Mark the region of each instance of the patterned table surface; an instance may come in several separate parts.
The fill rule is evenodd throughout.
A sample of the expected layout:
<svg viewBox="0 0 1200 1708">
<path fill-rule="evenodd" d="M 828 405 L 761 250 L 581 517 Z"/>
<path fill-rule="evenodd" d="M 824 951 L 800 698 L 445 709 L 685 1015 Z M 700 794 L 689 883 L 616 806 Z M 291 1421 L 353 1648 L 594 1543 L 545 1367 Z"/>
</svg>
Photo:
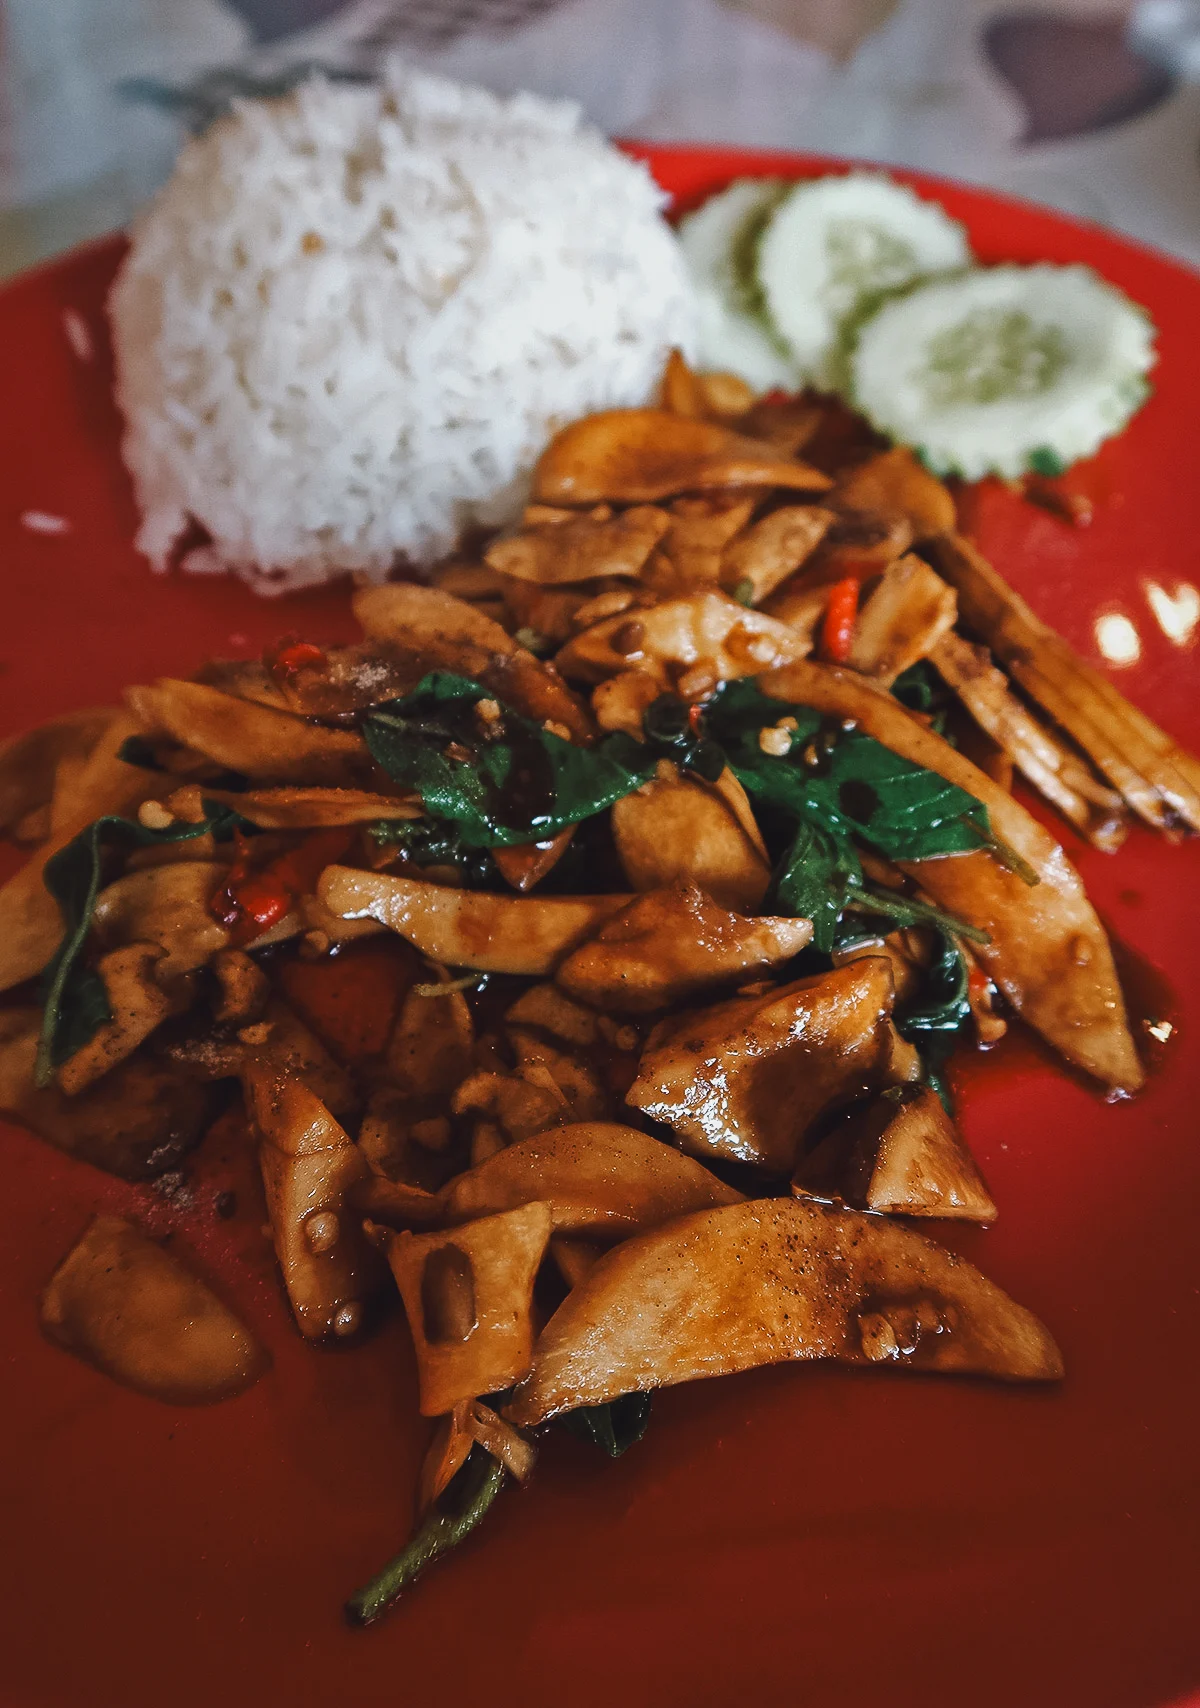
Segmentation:
<svg viewBox="0 0 1200 1708">
<path fill-rule="evenodd" d="M 503 90 L 525 87 L 578 100 L 597 123 L 614 134 L 819 150 L 905 164 L 986 183 L 1113 226 L 1200 264 L 1200 87 L 1188 80 L 1188 57 L 1200 66 L 1200 0 L 1044 0 L 1035 10 L 1024 0 L 54 0 L 0 0 L 0 274 L 126 220 L 166 174 L 182 137 L 240 91 L 283 87 L 306 64 L 368 76 L 382 54 L 398 49 L 423 65 Z"/>
</svg>

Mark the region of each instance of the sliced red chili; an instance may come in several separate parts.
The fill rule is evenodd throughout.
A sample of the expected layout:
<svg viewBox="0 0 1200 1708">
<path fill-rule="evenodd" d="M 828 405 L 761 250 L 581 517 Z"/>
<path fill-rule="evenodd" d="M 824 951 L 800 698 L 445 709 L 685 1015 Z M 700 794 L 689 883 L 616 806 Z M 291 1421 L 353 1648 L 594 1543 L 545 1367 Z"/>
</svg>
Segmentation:
<svg viewBox="0 0 1200 1708">
<path fill-rule="evenodd" d="M 845 663 L 849 658 L 853 643 L 858 611 L 859 583 L 855 577 L 847 577 L 831 586 L 823 621 L 822 634 L 822 652 L 827 659 L 836 663 Z"/>
<path fill-rule="evenodd" d="M 235 832 L 236 857 L 224 886 L 211 897 L 209 912 L 232 933 L 235 943 L 248 943 L 284 919 L 302 896 L 313 893 L 323 868 L 345 856 L 355 836 L 350 827 L 314 832 L 296 847 L 266 863 L 259 871 L 251 871 L 249 860 L 252 844 Z"/>
<path fill-rule="evenodd" d="M 306 669 L 324 668 L 328 664 L 327 656 L 321 648 L 313 643 L 302 640 L 292 633 L 264 650 L 263 663 L 276 679 L 282 681 L 290 680 Z"/>
</svg>

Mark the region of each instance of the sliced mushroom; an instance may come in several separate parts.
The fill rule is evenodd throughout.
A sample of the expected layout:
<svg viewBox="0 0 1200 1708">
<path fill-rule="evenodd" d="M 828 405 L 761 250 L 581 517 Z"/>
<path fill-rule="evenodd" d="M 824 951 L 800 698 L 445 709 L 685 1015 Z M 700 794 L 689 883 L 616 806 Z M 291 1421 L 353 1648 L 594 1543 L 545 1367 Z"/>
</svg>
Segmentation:
<svg viewBox="0 0 1200 1708">
<path fill-rule="evenodd" d="M 121 713 L 107 726 L 74 783 L 69 811 L 65 807 L 62 826 L 0 889 L 0 990 L 9 989 L 40 973 L 58 947 L 63 928 L 58 904 L 44 884 L 44 870 L 50 857 L 99 816 L 129 812 L 160 787 L 160 780 L 152 773 L 121 761 L 118 754 L 127 739 L 138 732 L 136 720 Z"/>
<path fill-rule="evenodd" d="M 266 1062 L 249 1062 L 242 1072 L 248 1110 L 260 1136 L 260 1162 L 276 1254 L 297 1325 L 305 1339 L 348 1338 L 359 1334 L 383 1274 L 380 1255 L 364 1236 L 359 1220 L 347 1205 L 347 1191 L 369 1173 L 365 1159 L 327 1109 L 300 1080 Z"/>
<path fill-rule="evenodd" d="M 567 521 L 533 526 L 493 541 L 485 553 L 485 561 L 494 569 L 516 579 L 546 585 L 575 585 L 612 576 L 636 578 L 671 524 L 666 512 L 652 506 L 637 506 L 601 521 L 585 515 Z"/>
<path fill-rule="evenodd" d="M 812 938 L 811 922 L 794 918 L 747 918 L 719 907 L 693 885 L 646 892 L 604 922 L 594 936 L 570 953 L 558 969 L 556 980 L 573 996 L 596 1007 L 619 1012 L 647 1013 L 696 995 L 741 975 L 766 973 L 797 954 Z"/>
<path fill-rule="evenodd" d="M 506 1020 L 515 1025 L 534 1028 L 575 1046 L 586 1048 L 594 1044 L 598 1035 L 598 1016 L 595 1011 L 574 1000 L 553 983 L 541 983 L 529 987 L 505 1013 Z"/>
<path fill-rule="evenodd" d="M 54 795 L 58 770 L 63 761 L 84 762 L 118 713 L 114 708 L 100 708 L 68 713 L 0 742 L 0 831 L 10 831 L 34 809 L 50 805 Z"/>
<path fill-rule="evenodd" d="M 698 1212 L 618 1246 L 571 1292 L 538 1339 L 532 1370 L 504 1412 L 521 1427 L 535 1426 L 578 1406 L 606 1403 L 627 1393 L 794 1360 L 831 1359 L 857 1366 L 876 1364 L 933 1372 L 987 1375 L 1013 1381 L 1056 1381 L 1064 1372 L 1060 1352 L 1044 1326 L 967 1262 L 894 1221 L 794 1200 L 769 1200 Z"/>
<path fill-rule="evenodd" d="M 888 960 L 863 959 L 822 975 L 664 1020 L 651 1034 L 626 1101 L 652 1118 L 670 1125 L 694 1154 L 739 1159 L 781 1174 L 793 1171 L 799 1144 L 818 1115 L 881 1089 L 890 1081 L 893 1067 L 893 983 Z"/>
<path fill-rule="evenodd" d="M 1039 881 L 1032 887 L 986 852 L 923 861 L 908 869 L 938 905 L 989 934 L 990 942 L 977 948 L 978 958 L 1017 1012 L 1070 1061 L 1111 1087 L 1134 1092 L 1145 1079 L 1129 1029 L 1108 939 L 1087 897 L 1080 878 L 1052 837 L 1011 797 L 940 738 L 909 715 L 897 701 L 850 671 L 804 663 L 762 678 L 764 692 L 857 722 L 858 727 L 904 758 L 933 771 L 966 790 L 987 807 L 992 829 L 1031 869 Z"/>
<path fill-rule="evenodd" d="M 1102 785 L 1085 761 L 1045 727 L 1011 691 L 1006 677 L 992 662 L 986 649 L 972 644 L 949 632 L 929 654 L 932 663 L 985 733 L 997 743 L 1034 787 L 1097 847 L 1110 852 L 1122 845 L 1130 824 L 1119 793 Z"/>
<path fill-rule="evenodd" d="M 573 838 L 575 827 L 570 825 L 553 837 L 537 842 L 492 850 L 492 858 L 507 883 L 521 894 L 529 893 L 555 867 Z"/>
<path fill-rule="evenodd" d="M 218 1024 L 242 1026 L 261 1020 L 270 996 L 270 983 L 262 968 L 244 951 L 237 949 L 224 949 L 214 955 L 210 964 L 219 986 L 220 996 L 214 1010 L 214 1019 Z"/>
<path fill-rule="evenodd" d="M 501 1464 L 517 1482 L 522 1483 L 528 1480 L 536 1461 L 536 1448 L 509 1423 L 489 1407 L 476 1400 L 467 1407 L 467 1427 L 472 1439 Z"/>
<path fill-rule="evenodd" d="M 532 1286 L 552 1228 L 548 1205 L 528 1202 L 519 1208 L 444 1232 L 419 1235 L 400 1233 L 391 1240 L 387 1254 L 405 1306 L 417 1356 L 422 1415 L 439 1416 L 460 1403 L 508 1387 L 530 1368 L 533 1341 Z"/>
<path fill-rule="evenodd" d="M 216 763 L 252 778 L 305 785 L 344 785 L 366 769 L 370 761 L 362 737 L 353 731 L 328 728 L 297 715 L 236 697 L 201 683 L 165 678 L 155 684 L 129 688 L 125 695 L 143 733 L 165 734 Z"/>
<path fill-rule="evenodd" d="M 723 487 L 776 487 L 820 493 L 831 484 L 827 476 L 799 462 L 782 458 L 773 446 L 744 437 L 724 427 L 658 410 L 611 410 L 583 418 L 563 429 L 552 439 L 533 473 L 534 498 L 543 503 L 583 506 L 600 502 L 649 503 L 684 492 Z"/>
<path fill-rule="evenodd" d="M 761 442 L 771 444 L 780 454 L 795 455 L 813 440 L 820 430 L 826 411 L 822 404 L 814 401 L 811 393 L 797 396 L 774 396 L 760 398 L 750 406 L 737 423 L 739 430 Z"/>
<path fill-rule="evenodd" d="M 840 1201 L 849 1206 L 871 1211 L 992 1223 L 998 1212 L 975 1162 L 936 1093 L 929 1087 L 906 1086 L 886 1093 L 874 1103 L 855 1110 L 844 1124 L 801 1160 L 792 1188 L 799 1195 Z"/>
<path fill-rule="evenodd" d="M 963 621 L 987 645 L 1019 685 L 1072 737 L 1139 816 L 1157 829 L 1200 828 L 1200 761 L 1131 704 L 1106 677 L 1080 659 L 1060 636 L 1042 622 L 967 539 L 949 533 L 930 547 L 937 569 L 956 589 Z"/>
<path fill-rule="evenodd" d="M 854 668 L 886 687 L 915 662 L 930 655 L 953 627 L 958 607 L 953 590 L 944 583 L 923 559 L 909 553 L 890 564 L 861 609 L 848 662 Z"/>
<path fill-rule="evenodd" d="M 419 1514 L 424 1514 L 434 1505 L 468 1457 L 476 1440 L 471 1427 L 471 1402 L 464 1400 L 457 1404 L 436 1422 L 419 1478 L 417 1504 Z"/>
<path fill-rule="evenodd" d="M 69 1098 L 56 1086 L 36 1090 L 33 1077 L 41 1019 L 39 1009 L 12 1009 L 0 1016 L 0 1109 L 65 1153 L 128 1180 L 152 1179 L 176 1167 L 204 1133 L 216 1109 L 215 1092 L 182 1078 L 171 1065 L 137 1053 L 76 1097 Z"/>
<path fill-rule="evenodd" d="M 720 580 L 724 550 L 750 519 L 756 504 L 755 496 L 747 498 L 735 493 L 677 499 L 671 504 L 669 530 L 654 564 L 643 577 L 648 586 L 664 596 L 672 596 L 707 587 L 715 588 Z"/>
<path fill-rule="evenodd" d="M 598 726 L 605 731 L 622 730 L 642 740 L 644 712 L 663 691 L 659 676 L 639 669 L 628 669 L 599 683 L 592 693 L 592 708 Z"/>
<path fill-rule="evenodd" d="M 841 508 L 835 512 L 835 517 L 810 565 L 800 572 L 799 581 L 806 581 L 809 577 L 824 584 L 848 577 L 864 582 L 881 573 L 908 550 L 914 539 L 913 527 L 904 516 Z"/>
<path fill-rule="evenodd" d="M 229 944 L 230 934 L 209 911 L 212 899 L 227 881 L 229 867 L 227 863 L 197 860 L 163 865 L 127 873 L 99 893 L 93 916 L 93 929 L 101 946 L 114 947 L 132 942 L 155 943 L 165 952 L 159 970 L 159 979 L 168 980 L 202 966 Z"/>
<path fill-rule="evenodd" d="M 565 954 L 630 899 L 626 896 L 525 898 L 459 890 L 397 876 L 334 866 L 327 868 L 318 886 L 320 898 L 337 916 L 352 918 L 372 917 L 410 941 L 423 955 L 445 965 L 541 977 L 552 971 Z"/>
<path fill-rule="evenodd" d="M 797 570 L 808 559 L 835 520 L 835 512 L 816 506 L 788 506 L 769 512 L 725 548 L 719 577 L 725 589 L 743 596 L 745 603 L 759 605 Z"/>
<path fill-rule="evenodd" d="M 41 1322 L 50 1339 L 138 1392 L 174 1405 L 213 1403 L 247 1390 L 269 1366 L 269 1356 L 253 1334 L 216 1296 L 207 1284 L 158 1244 L 122 1218 L 98 1215 L 52 1277 L 41 1302 Z"/>
<path fill-rule="evenodd" d="M 569 1289 L 579 1285 L 595 1265 L 606 1248 L 596 1241 L 559 1236 L 552 1236 L 549 1246 L 549 1253 L 565 1285 Z"/>
<path fill-rule="evenodd" d="M 485 1125 L 497 1142 L 482 1147 L 472 1144 L 472 1164 L 502 1147 L 507 1142 L 516 1142 L 569 1121 L 572 1117 L 564 1094 L 548 1073 L 537 1080 L 498 1070 L 483 1070 L 472 1075 L 457 1088 L 450 1103 L 455 1115 L 474 1114 L 487 1119 L 476 1123 L 476 1137 Z"/>
<path fill-rule="evenodd" d="M 197 795 L 235 808 L 242 818 L 263 829 L 331 828 L 387 821 L 413 820 L 423 816 L 419 796 L 409 795 L 401 798 L 357 790 L 334 788 L 290 788 L 251 790 L 237 793 L 189 785 L 166 800 L 168 811 L 191 803 Z"/>
<path fill-rule="evenodd" d="M 680 673 L 690 666 L 707 665 L 711 674 L 708 690 L 722 681 L 758 673 L 807 655 L 808 644 L 793 628 L 763 613 L 746 608 L 722 593 L 710 592 L 667 601 L 629 616 L 622 614 L 598 624 L 569 641 L 557 655 L 556 664 L 567 676 L 594 683 L 623 670 L 634 669 L 660 682 L 660 690 L 673 688 Z"/>
<path fill-rule="evenodd" d="M 662 409 L 685 417 L 704 418 L 708 415 L 707 401 L 699 376 L 689 365 L 678 348 L 671 348 L 662 379 L 660 405 Z"/>
<path fill-rule="evenodd" d="M 432 980 L 408 992 L 402 1004 L 388 1045 L 385 1072 L 390 1083 L 406 1098 L 414 1100 L 442 1100 L 467 1077 L 471 1065 L 474 1030 L 471 1013 L 462 991 L 454 987 L 446 968 L 436 968 Z M 437 995 L 425 994 L 431 986 L 439 991 Z"/>
<path fill-rule="evenodd" d="M 95 967 L 104 987 L 111 1018 L 97 1027 L 89 1039 L 56 1070 L 59 1086 L 69 1096 L 77 1095 L 129 1056 L 179 1005 L 157 979 L 165 953 L 157 943 L 133 943 L 102 956 Z"/>
<path fill-rule="evenodd" d="M 518 711 L 540 723 L 549 720 L 565 727 L 575 740 L 586 742 L 592 733 L 586 710 L 553 670 L 519 645 L 502 626 L 465 602 L 441 590 L 412 583 L 393 583 L 358 591 L 353 598 L 354 614 L 368 636 L 412 657 L 425 669 L 443 668 L 476 678 Z"/>
<path fill-rule="evenodd" d="M 612 834 L 627 882 L 637 891 L 659 889 L 679 883 L 696 885 L 722 907 L 748 914 L 760 907 L 770 880 L 770 863 L 717 788 L 693 777 L 654 779 L 615 803 L 611 812 Z"/>
<path fill-rule="evenodd" d="M 691 1211 L 740 1201 L 741 1195 L 699 1164 L 666 1144 L 628 1126 L 602 1122 L 565 1125 L 511 1145 L 450 1183 L 443 1196 L 443 1214 L 448 1223 L 471 1220 L 535 1201 L 548 1203 L 555 1233 L 582 1233 L 608 1241 L 622 1238 Z"/>
<path fill-rule="evenodd" d="M 508 1036 L 515 1055 L 517 1076 L 536 1086 L 542 1087 L 562 1098 L 564 1119 L 579 1122 L 599 1120 L 608 1114 L 608 1097 L 595 1070 L 581 1058 L 520 1027 L 508 1027 Z"/>
<path fill-rule="evenodd" d="M 896 446 L 859 465 L 839 481 L 831 500 L 837 508 L 902 516 L 911 525 L 913 538 L 919 541 L 943 534 L 956 526 L 956 512 L 953 499 L 944 484 L 926 469 L 911 450 L 903 446 Z"/>
</svg>

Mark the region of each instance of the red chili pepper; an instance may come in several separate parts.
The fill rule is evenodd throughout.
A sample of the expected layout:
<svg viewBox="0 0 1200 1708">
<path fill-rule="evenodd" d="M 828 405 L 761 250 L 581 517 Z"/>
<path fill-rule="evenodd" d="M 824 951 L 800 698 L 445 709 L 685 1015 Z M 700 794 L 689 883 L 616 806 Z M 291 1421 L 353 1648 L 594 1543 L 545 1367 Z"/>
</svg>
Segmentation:
<svg viewBox="0 0 1200 1708">
<path fill-rule="evenodd" d="M 251 842 L 235 831 L 235 858 L 225 885 L 211 897 L 209 912 L 232 932 L 234 943 L 248 943 L 287 916 L 301 896 L 312 893 L 322 870 L 345 855 L 355 834 L 349 827 L 315 832 L 293 849 L 275 858 L 256 873 L 250 869 Z"/>
<path fill-rule="evenodd" d="M 698 702 L 688 707 L 688 722 L 691 732 L 695 735 L 701 734 L 701 721 L 703 717 L 704 709 L 703 704 Z"/>
<path fill-rule="evenodd" d="M 847 577 L 831 586 L 822 626 L 822 650 L 826 658 L 835 663 L 846 663 L 852 648 L 858 611 L 859 583 L 855 577 Z"/>
<path fill-rule="evenodd" d="M 968 971 L 968 998 L 977 1002 L 987 998 L 990 987 L 990 982 L 987 976 L 977 964 L 970 964 Z"/>
<path fill-rule="evenodd" d="M 298 636 L 291 633 L 263 651 L 263 663 L 277 680 L 289 680 L 305 669 L 322 668 L 327 664 L 327 656 L 321 648 L 312 643 L 300 640 Z"/>
</svg>

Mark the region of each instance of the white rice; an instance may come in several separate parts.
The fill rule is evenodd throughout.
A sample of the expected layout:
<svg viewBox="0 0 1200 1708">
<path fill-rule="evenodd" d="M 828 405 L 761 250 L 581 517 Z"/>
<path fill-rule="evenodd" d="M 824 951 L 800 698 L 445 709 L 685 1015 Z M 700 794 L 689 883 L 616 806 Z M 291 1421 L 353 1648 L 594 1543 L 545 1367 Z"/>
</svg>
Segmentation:
<svg viewBox="0 0 1200 1708">
<path fill-rule="evenodd" d="M 617 152 L 568 105 L 525 96 L 506 99 L 392 66 L 382 86 L 351 86 L 315 79 L 282 101 L 248 102 L 185 149 L 171 181 L 140 223 L 111 299 L 126 453 L 144 516 L 137 544 L 162 569 L 194 522 L 212 537 L 198 569 L 219 559 L 263 592 L 281 592 L 352 570 L 382 580 L 399 558 L 422 563 L 448 550 L 466 525 L 508 521 L 522 502 L 530 468 L 555 427 L 594 409 L 642 404 L 651 397 L 671 344 L 692 348 L 692 295 L 674 238 L 660 216 L 663 197 L 645 168 Z"/>
</svg>

